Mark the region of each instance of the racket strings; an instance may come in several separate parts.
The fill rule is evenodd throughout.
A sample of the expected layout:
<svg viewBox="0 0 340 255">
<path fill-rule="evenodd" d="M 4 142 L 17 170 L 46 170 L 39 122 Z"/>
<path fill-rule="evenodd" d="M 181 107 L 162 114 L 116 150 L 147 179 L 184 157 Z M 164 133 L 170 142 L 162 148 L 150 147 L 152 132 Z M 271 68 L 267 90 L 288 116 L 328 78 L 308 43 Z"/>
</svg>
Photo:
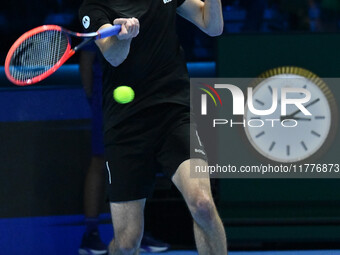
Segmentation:
<svg viewBox="0 0 340 255">
<path fill-rule="evenodd" d="M 12 57 L 10 61 L 9 71 L 13 78 L 20 81 L 28 81 L 46 72 L 50 69 L 62 58 L 66 51 L 68 46 L 69 42 L 68 38 L 66 34 L 60 31 L 52 30 L 47 30 L 34 35 L 22 42 L 14 52 Z"/>
</svg>

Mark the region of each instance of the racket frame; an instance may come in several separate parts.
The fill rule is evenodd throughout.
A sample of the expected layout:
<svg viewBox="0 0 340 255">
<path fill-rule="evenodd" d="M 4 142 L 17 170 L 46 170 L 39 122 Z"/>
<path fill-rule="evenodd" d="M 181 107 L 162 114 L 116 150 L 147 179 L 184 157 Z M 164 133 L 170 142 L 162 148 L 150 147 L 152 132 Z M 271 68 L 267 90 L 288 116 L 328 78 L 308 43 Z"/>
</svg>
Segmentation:
<svg viewBox="0 0 340 255">
<path fill-rule="evenodd" d="M 111 35 L 110 33 L 113 29 L 117 35 L 120 30 L 120 25 L 116 25 L 112 27 L 101 30 L 97 32 L 87 33 L 79 33 L 68 30 L 57 25 L 42 25 L 44 26 L 37 27 L 33 29 L 28 31 L 18 38 L 12 46 L 9 51 L 6 57 L 5 64 L 5 73 L 7 77 L 10 81 L 16 85 L 21 86 L 25 86 L 37 83 L 46 78 L 52 74 L 80 49 L 85 45 L 90 42 L 98 39 L 106 37 Z M 13 55 L 17 48 L 26 40 L 34 35 L 46 31 L 58 31 L 64 33 L 66 36 L 68 41 L 67 46 L 65 52 L 58 62 L 52 66 L 49 70 L 31 79 L 24 81 L 18 80 L 13 77 L 10 73 L 10 63 Z M 82 38 L 87 38 L 82 42 L 78 45 L 71 49 L 71 36 Z"/>
</svg>

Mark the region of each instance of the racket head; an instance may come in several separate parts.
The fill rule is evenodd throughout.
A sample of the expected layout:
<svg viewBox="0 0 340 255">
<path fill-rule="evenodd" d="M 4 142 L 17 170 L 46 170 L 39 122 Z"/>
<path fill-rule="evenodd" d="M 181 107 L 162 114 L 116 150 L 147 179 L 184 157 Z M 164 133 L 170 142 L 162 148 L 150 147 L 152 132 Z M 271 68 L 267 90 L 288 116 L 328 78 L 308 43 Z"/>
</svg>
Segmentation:
<svg viewBox="0 0 340 255">
<path fill-rule="evenodd" d="M 53 73 L 69 58 L 74 54 L 74 50 L 71 49 L 71 41 L 69 36 L 60 26 L 54 25 L 45 25 L 33 29 L 25 33 L 17 39 L 8 52 L 5 62 L 5 72 L 8 79 L 13 83 L 20 86 L 24 86 L 34 84 L 46 78 Z"/>
</svg>

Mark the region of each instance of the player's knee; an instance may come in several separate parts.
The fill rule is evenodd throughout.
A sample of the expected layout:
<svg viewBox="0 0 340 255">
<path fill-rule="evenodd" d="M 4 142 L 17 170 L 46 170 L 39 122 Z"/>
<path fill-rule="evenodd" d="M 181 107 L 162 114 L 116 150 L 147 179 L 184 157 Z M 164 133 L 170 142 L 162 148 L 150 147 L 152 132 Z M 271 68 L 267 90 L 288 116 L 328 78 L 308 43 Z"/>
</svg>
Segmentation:
<svg viewBox="0 0 340 255">
<path fill-rule="evenodd" d="M 119 248 L 120 254 L 125 255 L 131 255 L 135 254 L 135 253 L 138 248 L 128 245 L 120 247 Z"/>
<path fill-rule="evenodd" d="M 130 238 L 127 240 L 125 240 L 121 242 L 119 242 L 118 247 L 120 254 L 127 255 L 131 255 L 135 254 L 135 252 L 139 249 L 140 239 L 138 238 Z"/>
<path fill-rule="evenodd" d="M 195 220 L 200 221 L 206 222 L 206 223 L 210 222 L 213 218 L 215 213 L 215 206 L 212 198 L 200 192 L 198 192 L 192 199 L 189 206 L 191 209 L 192 214 Z"/>
<path fill-rule="evenodd" d="M 128 255 L 133 254 L 139 249 L 140 242 L 142 237 L 142 230 L 137 230 L 127 233 L 117 233 L 116 238 L 115 236 L 117 248 L 120 252 L 120 254 Z"/>
</svg>

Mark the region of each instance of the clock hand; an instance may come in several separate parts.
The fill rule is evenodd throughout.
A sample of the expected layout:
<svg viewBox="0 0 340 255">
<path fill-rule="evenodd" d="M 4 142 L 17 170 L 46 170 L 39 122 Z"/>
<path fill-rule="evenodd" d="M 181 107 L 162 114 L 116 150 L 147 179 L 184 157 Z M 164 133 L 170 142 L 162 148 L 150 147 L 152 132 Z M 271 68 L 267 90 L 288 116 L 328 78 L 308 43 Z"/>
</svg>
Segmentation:
<svg viewBox="0 0 340 255">
<path fill-rule="evenodd" d="M 318 98 L 316 99 L 305 106 L 305 108 L 307 108 L 312 105 L 318 102 L 319 100 L 320 102 L 320 98 Z M 294 112 L 286 116 L 291 116 L 292 117 L 299 113 L 300 112 L 302 111 L 299 109 Z"/>
<path fill-rule="evenodd" d="M 299 117 L 295 117 L 288 115 L 290 116 L 281 116 L 280 120 L 282 121 L 285 120 L 290 119 L 304 121 L 311 121 L 311 118 Z"/>
<path fill-rule="evenodd" d="M 281 116 L 281 121 L 287 119 L 297 119 L 293 117 L 295 116 L 295 115 L 301 112 L 301 110 L 299 109 L 294 112 L 290 114 L 285 116 Z M 305 106 L 305 108 L 307 108 L 316 103 L 321 100 L 319 99 L 321 98 L 318 98 L 314 100 Z"/>
<path fill-rule="evenodd" d="M 303 121 L 311 121 L 311 118 L 298 117 L 295 117 L 291 118 L 291 119 Z"/>
</svg>

